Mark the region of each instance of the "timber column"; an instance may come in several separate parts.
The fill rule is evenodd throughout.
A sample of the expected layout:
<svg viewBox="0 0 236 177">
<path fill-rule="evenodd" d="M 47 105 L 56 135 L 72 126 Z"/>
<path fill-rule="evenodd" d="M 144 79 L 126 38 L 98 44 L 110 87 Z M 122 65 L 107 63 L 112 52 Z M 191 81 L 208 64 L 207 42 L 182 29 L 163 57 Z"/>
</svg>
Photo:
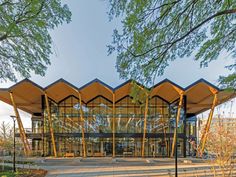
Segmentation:
<svg viewBox="0 0 236 177">
<path fill-rule="evenodd" d="M 112 121 L 112 156 L 114 159 L 115 155 L 115 92 L 111 89 L 106 87 L 104 88 L 112 94 L 112 116 L 113 114 Z"/>
<path fill-rule="evenodd" d="M 178 130 L 177 132 L 178 128 L 178 124 L 180 117 L 181 110 L 182 106 L 183 98 L 183 92 L 180 92 L 180 98 L 178 106 L 176 121 L 176 125 L 173 139 L 172 143 L 171 156 L 172 157 L 174 156 L 175 148 L 175 144 L 177 144 L 177 138 Z"/>
<path fill-rule="evenodd" d="M 57 157 L 57 153 L 55 141 L 53 126 L 51 114 L 49 105 L 48 96 L 46 92 L 43 94 L 45 95 L 45 99 L 47 110 L 47 116 L 49 124 L 50 133 L 51 135 L 51 139 L 53 147 L 54 158 L 55 157 Z"/>
<path fill-rule="evenodd" d="M 200 158 L 203 154 L 205 146 L 207 139 L 208 133 L 210 129 L 211 122 L 212 120 L 215 107 L 217 104 L 217 91 L 211 88 L 208 89 L 212 92 L 212 93 L 214 96 L 210 112 L 208 117 L 207 122 L 203 131 L 203 133 L 201 137 L 200 143 L 198 148 L 198 152 L 197 156 L 200 156 Z"/>
<path fill-rule="evenodd" d="M 112 92 L 113 100 L 112 115 L 113 113 L 113 124 L 112 131 L 112 135 L 113 139 L 112 137 L 113 143 L 113 151 L 112 156 L 114 159 L 115 155 L 115 93 Z"/>
<path fill-rule="evenodd" d="M 24 149 L 24 151 L 25 155 L 29 155 L 31 151 L 29 143 L 27 138 L 26 135 L 23 125 L 21 120 L 20 115 L 19 113 L 14 99 L 13 92 L 9 92 L 12 104 L 14 109 L 16 120 L 17 120 L 18 126 L 20 133 L 20 137 L 23 143 Z"/>
<path fill-rule="evenodd" d="M 86 150 L 87 151 L 86 149 L 85 136 L 84 121 L 83 113 L 82 102 L 81 93 L 79 91 L 75 90 L 78 94 L 79 95 L 80 109 L 80 116 L 81 122 L 82 126 L 81 124 L 82 132 L 82 139 L 83 153 L 83 157 L 86 158 L 87 156 Z"/>
<path fill-rule="evenodd" d="M 144 123 L 143 134 L 142 149 L 142 157 L 144 157 L 145 153 L 145 145 L 146 133 L 147 121 L 148 107 L 149 102 L 149 98 L 148 94 L 146 95 L 145 108 Z"/>
</svg>

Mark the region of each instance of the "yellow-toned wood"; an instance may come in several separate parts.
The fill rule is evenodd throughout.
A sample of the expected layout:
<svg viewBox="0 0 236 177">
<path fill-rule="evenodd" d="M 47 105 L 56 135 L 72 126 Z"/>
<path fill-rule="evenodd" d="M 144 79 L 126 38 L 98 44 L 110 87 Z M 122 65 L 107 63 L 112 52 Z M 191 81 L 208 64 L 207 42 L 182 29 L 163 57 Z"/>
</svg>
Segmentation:
<svg viewBox="0 0 236 177">
<path fill-rule="evenodd" d="M 164 136 L 165 145 L 166 145 L 167 156 L 169 156 L 169 151 L 168 144 L 166 136 L 166 128 L 163 128 Z"/>
<path fill-rule="evenodd" d="M 18 125 L 18 126 L 20 133 L 20 137 L 23 143 L 24 149 L 24 151 L 25 155 L 29 155 L 31 153 L 31 149 L 27 138 L 25 132 L 20 116 L 15 102 L 14 97 L 12 92 L 9 92 L 10 94 L 11 101 L 13 106 L 16 118 Z"/>
<path fill-rule="evenodd" d="M 51 139 L 53 147 L 54 158 L 55 157 L 57 157 L 57 154 L 55 140 L 53 127 L 52 120 L 50 110 L 48 98 L 46 91 L 44 94 L 45 96 L 46 108 L 47 112 L 47 116 L 49 124 L 50 133 L 51 135 Z"/>
<path fill-rule="evenodd" d="M 213 93 L 211 94 L 215 94 L 214 95 L 218 93 L 219 92 L 215 89 L 211 87 L 209 87 L 209 90 Z"/>
<path fill-rule="evenodd" d="M 82 126 L 81 124 L 82 130 L 82 138 L 83 152 L 83 157 L 87 157 L 87 153 L 85 152 L 87 152 L 86 148 L 85 137 L 84 122 L 83 112 L 82 105 L 82 100 L 80 92 L 76 90 L 76 92 L 77 92 L 79 96 L 80 108 L 80 116 L 81 122 Z"/>
<path fill-rule="evenodd" d="M 144 157 L 145 153 L 145 146 L 146 132 L 147 120 L 148 108 L 148 104 L 149 100 L 148 96 L 146 96 L 145 107 L 144 123 L 143 134 L 142 149 L 142 157 Z"/>
<path fill-rule="evenodd" d="M 212 92 L 214 93 L 214 97 L 211 109 L 209 114 L 208 119 L 202 134 L 199 146 L 198 147 L 198 153 L 197 155 L 201 157 L 204 151 L 205 145 L 207 140 L 207 136 L 210 129 L 210 127 L 212 120 L 215 107 L 217 103 L 217 94 L 216 92 Z"/>
<path fill-rule="evenodd" d="M 116 132 L 115 127 L 115 93 L 110 89 L 106 87 L 104 87 L 105 89 L 109 91 L 112 95 L 112 105 L 113 103 L 112 108 L 112 115 L 113 113 L 112 122 L 112 143 L 113 141 L 112 145 L 113 143 L 112 147 L 113 151 L 112 149 L 112 157 L 115 157 L 115 130 Z"/>
<path fill-rule="evenodd" d="M 84 126 L 85 123 L 83 115 L 82 99 L 82 97 L 80 91 L 79 91 L 73 87 L 69 85 L 67 86 L 72 89 L 75 93 L 76 94 L 77 94 L 79 98 L 80 110 L 79 108 L 80 114 L 81 127 L 82 141 L 83 153 L 83 157 L 87 157 L 87 149 L 85 139 L 85 127 L 84 129 L 85 124 Z"/>
<path fill-rule="evenodd" d="M 149 97 L 149 93 L 144 88 L 137 84 L 135 85 L 137 86 L 142 90 L 143 90 L 146 96 L 145 105 L 144 121 L 143 133 L 142 148 L 141 156 L 144 157 L 145 153 L 145 145 L 146 133 L 147 119 L 148 111 Z"/>
<path fill-rule="evenodd" d="M 177 128 L 178 124 L 180 117 L 180 113 L 182 105 L 183 99 L 183 92 L 180 92 L 180 98 L 178 106 L 177 115 L 176 120 L 177 118 L 176 122 L 176 126 Z M 172 158 L 174 155 L 175 150 L 176 138 L 177 134 L 176 133 L 176 129 L 175 127 L 174 135 L 172 143 L 171 156 Z"/>
<path fill-rule="evenodd" d="M 113 155 L 111 156 L 115 157 L 115 95 L 116 94 L 112 93 L 113 97 L 113 106 L 112 110 L 113 114 L 113 125 L 112 129 L 113 139 Z"/>
<path fill-rule="evenodd" d="M 166 136 L 166 126 L 165 125 L 166 123 L 164 119 L 164 112 L 162 108 L 161 111 L 161 115 L 162 115 L 161 119 L 161 123 L 163 127 L 162 127 L 164 135 L 164 140 L 166 148 L 167 156 L 169 156 L 169 151 L 168 144 Z"/>
<path fill-rule="evenodd" d="M 75 157 L 75 154 L 73 153 L 65 153 L 64 157 Z"/>
</svg>

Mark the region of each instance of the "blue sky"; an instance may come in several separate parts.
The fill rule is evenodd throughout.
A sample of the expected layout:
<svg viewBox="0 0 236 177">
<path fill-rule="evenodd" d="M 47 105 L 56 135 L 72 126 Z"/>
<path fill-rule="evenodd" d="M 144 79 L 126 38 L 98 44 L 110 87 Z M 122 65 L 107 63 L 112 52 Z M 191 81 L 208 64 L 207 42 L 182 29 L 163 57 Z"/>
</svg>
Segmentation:
<svg viewBox="0 0 236 177">
<path fill-rule="evenodd" d="M 96 78 L 97 78 L 114 87 L 115 87 L 125 81 L 119 79 L 119 75 L 116 71 L 115 66 L 116 55 L 107 56 L 107 50 L 106 45 L 108 45 L 112 39 L 112 32 L 114 28 L 122 28 L 119 19 L 109 22 L 107 14 L 108 8 L 107 2 L 104 0 L 64 0 L 63 3 L 67 3 L 72 13 L 72 22 L 69 24 L 64 24 L 53 31 L 51 33 L 53 40 L 53 47 L 55 52 L 51 57 L 51 64 L 48 68 L 45 77 L 37 76 L 33 74 L 30 79 L 44 87 L 58 79 L 63 78 L 75 85 L 79 87 Z M 228 72 L 224 67 L 225 65 L 230 64 L 230 60 L 226 55 L 222 54 L 217 61 L 213 61 L 207 68 L 200 68 L 199 62 L 195 61 L 193 57 L 179 59 L 171 63 L 162 77 L 157 78 L 157 82 L 167 78 L 184 87 L 189 85 L 199 79 L 203 78 L 217 85 L 217 80 L 219 75 L 224 75 Z M 9 115 L 13 114 L 13 109 L 5 104 L 0 103 L 0 117 L 2 121 L 9 121 Z M 0 87 L 8 87 L 14 83 L 6 82 L 8 83 L 1 83 Z M 29 119 L 25 119 L 24 123 L 26 127 L 30 125 Z M 21 113 L 23 117 L 29 117 L 27 114 Z"/>
</svg>

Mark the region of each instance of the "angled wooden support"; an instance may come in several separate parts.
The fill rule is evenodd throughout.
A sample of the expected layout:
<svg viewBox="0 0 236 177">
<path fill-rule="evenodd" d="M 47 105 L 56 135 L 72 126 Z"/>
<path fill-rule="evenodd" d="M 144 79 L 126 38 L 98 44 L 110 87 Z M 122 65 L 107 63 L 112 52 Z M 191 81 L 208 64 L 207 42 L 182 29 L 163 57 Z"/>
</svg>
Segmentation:
<svg viewBox="0 0 236 177">
<path fill-rule="evenodd" d="M 82 97 L 80 91 L 71 86 L 69 86 L 70 88 L 76 92 L 79 98 L 80 110 L 79 108 L 80 113 L 81 129 L 82 133 L 81 131 L 82 135 L 82 141 L 83 153 L 83 157 L 86 158 L 87 156 L 87 152 L 85 140 L 85 130 L 84 126 L 85 128 L 85 123 L 84 119 L 85 121 L 83 114 L 84 116 L 83 112 L 82 101 Z"/>
<path fill-rule="evenodd" d="M 164 126 L 163 130 L 164 136 L 164 140 L 166 148 L 167 156 L 169 156 L 169 152 L 168 143 L 166 136 L 166 128 Z"/>
<path fill-rule="evenodd" d="M 115 157 L 115 95 L 112 91 L 113 101 L 112 113 L 113 115 L 113 122 L 112 120 L 113 124 L 112 130 L 113 140 L 113 150 L 112 157 Z"/>
<path fill-rule="evenodd" d="M 9 91 L 11 100 L 14 110 L 15 114 L 19 129 L 20 133 L 20 137 L 23 143 L 24 149 L 25 156 L 26 155 L 30 155 L 31 151 L 30 145 L 26 136 L 26 134 L 21 120 L 20 115 L 17 108 L 14 98 L 13 94 L 14 93 L 10 92 Z"/>
<path fill-rule="evenodd" d="M 142 154 L 141 154 L 143 158 L 145 155 L 145 145 L 146 133 L 147 121 L 148 109 L 149 99 L 148 95 L 146 95 L 145 108 L 144 123 L 143 133 L 142 148 Z"/>
<path fill-rule="evenodd" d="M 177 127 L 179 122 L 182 105 L 183 99 L 183 92 L 179 92 L 180 96 L 180 100 L 179 101 L 177 113 L 176 120 L 176 127 L 174 133 L 173 141 L 172 142 L 171 157 L 175 156 L 174 155 L 175 149 L 176 140 L 177 132 Z"/>
<path fill-rule="evenodd" d="M 79 91 L 75 90 L 77 93 L 79 97 L 80 107 L 80 116 L 81 122 L 82 126 L 81 124 L 82 130 L 82 140 L 83 152 L 83 156 L 84 158 L 87 157 L 87 153 L 85 152 L 87 152 L 86 148 L 85 137 L 85 132 L 84 125 L 85 123 L 83 115 L 83 113 L 82 100 L 81 93 Z"/>
<path fill-rule="evenodd" d="M 51 135 L 51 139 L 53 147 L 53 152 L 55 157 L 57 157 L 57 153 L 55 141 L 53 126 L 52 119 L 50 111 L 49 103 L 48 98 L 48 96 L 46 92 L 44 93 L 45 97 L 46 107 L 47 112 L 47 116 L 49 124 L 50 133 Z"/>
<path fill-rule="evenodd" d="M 112 145 L 113 143 L 112 147 L 113 151 L 112 149 L 112 156 L 114 159 L 115 155 L 115 130 L 116 132 L 115 126 L 116 128 L 115 123 L 116 123 L 115 120 L 115 93 L 109 88 L 105 87 L 105 89 L 109 91 L 112 95 L 112 117 L 113 115 L 112 120 L 112 141 L 113 141 Z"/>
<path fill-rule="evenodd" d="M 142 147 L 141 156 L 144 157 L 145 155 L 145 143 L 146 135 L 147 119 L 148 113 L 149 97 L 149 92 L 145 89 L 144 88 L 137 84 L 135 85 L 138 87 L 143 91 L 144 91 L 145 97 L 146 97 L 145 101 L 145 105 L 144 118 L 144 123 L 143 132 Z"/>
<path fill-rule="evenodd" d="M 164 112 L 162 107 L 161 111 L 161 115 L 162 115 L 161 121 L 163 125 L 162 127 L 164 136 L 164 140 L 166 148 L 167 156 L 169 156 L 169 151 L 168 142 L 166 136 L 166 128 L 164 118 Z"/>
<path fill-rule="evenodd" d="M 215 107 L 217 104 L 217 91 L 211 90 L 214 95 L 213 101 L 210 112 L 208 117 L 207 122 L 204 129 L 203 128 L 203 133 L 202 133 L 200 142 L 198 148 L 197 156 L 200 157 L 201 157 L 204 151 L 205 146 L 207 139 L 208 134 L 210 129 L 210 127 L 212 120 Z"/>
</svg>

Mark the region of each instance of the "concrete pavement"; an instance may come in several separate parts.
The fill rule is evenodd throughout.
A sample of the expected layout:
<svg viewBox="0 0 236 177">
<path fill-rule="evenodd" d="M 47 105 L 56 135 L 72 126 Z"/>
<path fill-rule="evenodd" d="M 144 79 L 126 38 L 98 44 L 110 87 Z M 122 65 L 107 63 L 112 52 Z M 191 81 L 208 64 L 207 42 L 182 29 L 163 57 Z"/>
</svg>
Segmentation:
<svg viewBox="0 0 236 177">
<path fill-rule="evenodd" d="M 41 168 L 48 170 L 47 177 L 95 177 L 99 176 L 108 177 L 137 177 L 141 177 L 167 176 L 174 176 L 175 168 L 174 163 L 174 159 L 164 158 L 147 159 L 139 158 L 116 158 L 116 160 L 109 158 L 86 158 L 88 159 L 74 158 L 68 159 L 64 158 L 60 159 L 48 158 L 44 159 L 43 163 L 39 164 Z M 178 167 L 179 177 L 183 176 L 213 176 L 209 165 L 200 159 L 192 159 L 192 164 L 187 164 L 183 163 L 184 159 L 180 159 Z"/>
<path fill-rule="evenodd" d="M 146 177 L 162 177 L 166 176 L 169 177 L 174 176 L 175 172 L 175 166 L 174 159 L 166 158 L 118 158 L 114 159 L 110 158 L 85 158 L 87 159 L 79 158 L 27 158 L 26 161 L 33 161 L 35 165 L 30 165 L 31 168 L 40 168 L 44 169 L 48 171 L 47 177 L 95 177 L 99 176 L 108 177 Z M 179 177 L 200 177 L 214 176 L 210 165 L 201 159 L 189 158 L 186 158 L 193 163 L 183 163 L 183 161 L 187 159 L 180 158 L 178 162 L 178 171 Z M 231 175 L 236 177 L 236 172 Z M 17 166 L 22 168 L 22 165 L 17 165 Z M 222 176 L 222 175 L 218 173 L 218 176 Z"/>
</svg>

